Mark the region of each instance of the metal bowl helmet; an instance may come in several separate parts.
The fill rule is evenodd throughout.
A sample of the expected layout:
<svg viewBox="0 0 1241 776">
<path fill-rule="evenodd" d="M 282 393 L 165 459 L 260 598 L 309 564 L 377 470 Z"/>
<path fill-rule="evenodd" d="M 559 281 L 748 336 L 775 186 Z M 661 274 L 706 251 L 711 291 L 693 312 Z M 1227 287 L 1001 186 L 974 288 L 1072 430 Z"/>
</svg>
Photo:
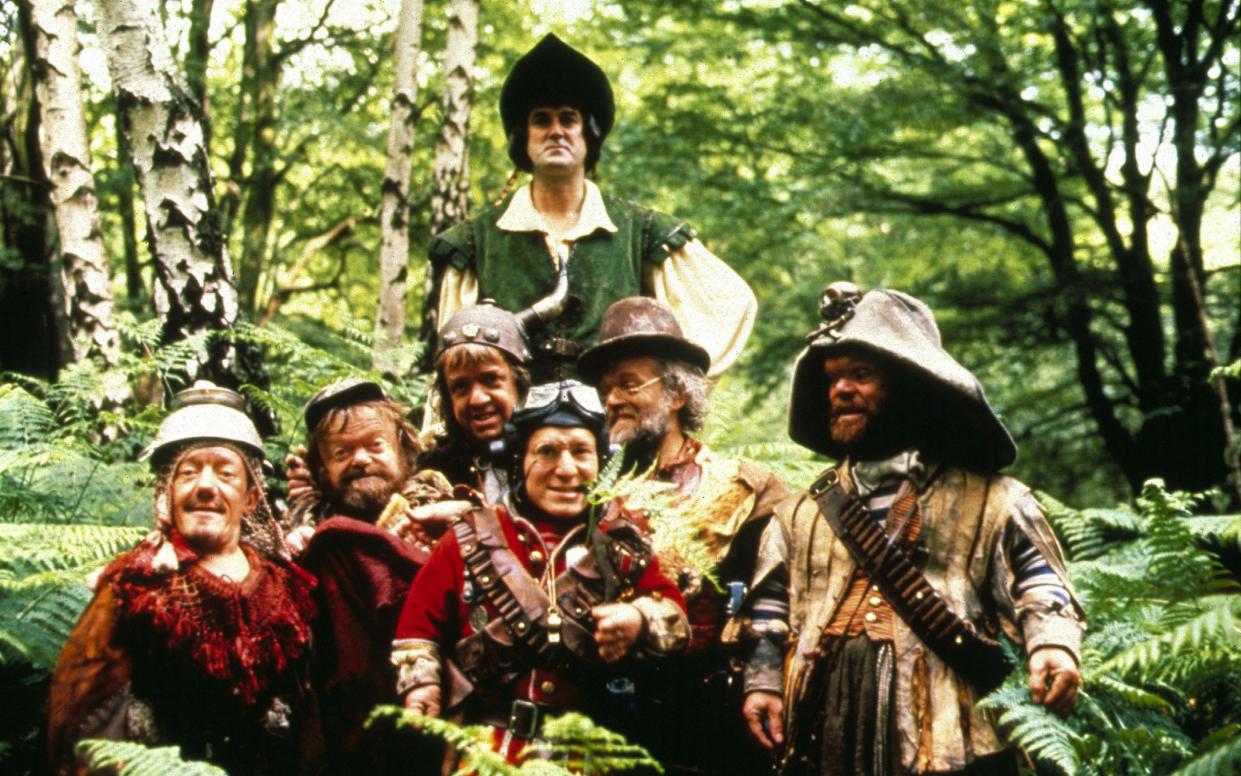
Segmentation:
<svg viewBox="0 0 1241 776">
<path fill-rule="evenodd" d="M 140 459 L 149 459 L 154 470 L 160 471 L 175 458 L 177 453 L 189 444 L 218 442 L 235 446 L 259 462 L 265 461 L 265 456 L 261 438 L 252 420 L 244 413 L 244 397 L 239 393 L 200 379 L 191 387 L 176 394 L 175 401 L 178 407 L 166 417 L 159 427 L 155 439 L 142 452 Z"/>
</svg>

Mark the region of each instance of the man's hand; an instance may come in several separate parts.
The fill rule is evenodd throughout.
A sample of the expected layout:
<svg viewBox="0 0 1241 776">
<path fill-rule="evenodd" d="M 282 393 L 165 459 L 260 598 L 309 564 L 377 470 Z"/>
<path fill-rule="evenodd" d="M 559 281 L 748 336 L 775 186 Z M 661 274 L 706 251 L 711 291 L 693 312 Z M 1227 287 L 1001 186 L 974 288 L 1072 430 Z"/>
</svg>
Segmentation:
<svg viewBox="0 0 1241 776">
<path fill-rule="evenodd" d="M 410 711 L 430 717 L 438 717 L 440 712 L 441 690 L 440 686 L 432 684 L 413 689 L 405 696 L 404 707 Z"/>
<path fill-rule="evenodd" d="M 301 525 L 289 532 L 285 537 L 285 543 L 291 553 L 295 556 L 301 555 L 305 550 L 311 537 L 315 531 L 315 527 L 308 525 Z"/>
<path fill-rule="evenodd" d="M 1074 709 L 1078 689 L 1081 683 L 1081 676 L 1076 662 L 1068 651 L 1059 647 L 1042 647 L 1029 656 L 1029 683 L 1032 699 L 1035 703 L 1043 705 L 1061 717 L 1066 717 Z"/>
<path fill-rule="evenodd" d="M 449 500 L 412 507 L 406 510 L 403 519 L 393 528 L 396 535 L 424 549 L 429 549 L 434 543 L 449 527 L 452 523 L 460 519 L 473 508 L 473 504 L 466 500 Z"/>
<path fill-rule="evenodd" d="M 778 694 L 762 690 L 757 690 L 746 694 L 742 708 L 742 713 L 751 734 L 764 748 L 771 750 L 783 743 L 782 717 L 783 713 L 782 697 Z"/>
<path fill-rule="evenodd" d="M 600 656 L 605 662 L 614 663 L 624 658 L 634 646 L 642 629 L 643 623 L 643 615 L 635 606 L 627 603 L 610 603 L 594 607 L 590 612 L 596 621 L 596 630 L 594 634 Z"/>
<path fill-rule="evenodd" d="M 316 491 L 310 472 L 305 462 L 307 451 L 305 447 L 296 447 L 286 456 L 284 461 L 286 469 L 285 475 L 287 483 L 287 497 L 290 502 L 294 502 Z"/>
</svg>

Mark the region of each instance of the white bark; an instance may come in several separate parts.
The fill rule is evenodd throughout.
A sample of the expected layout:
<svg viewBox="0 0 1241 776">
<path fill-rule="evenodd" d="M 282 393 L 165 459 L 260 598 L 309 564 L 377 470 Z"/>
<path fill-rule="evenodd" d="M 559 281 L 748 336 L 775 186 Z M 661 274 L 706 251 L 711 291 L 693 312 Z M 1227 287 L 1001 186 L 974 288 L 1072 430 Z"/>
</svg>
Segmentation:
<svg viewBox="0 0 1241 776">
<path fill-rule="evenodd" d="M 120 344 L 114 321 L 108 259 L 103 242 L 82 102 L 78 58 L 77 17 L 72 3 L 65 0 L 30 0 L 35 49 L 36 92 L 41 121 L 39 138 L 45 174 L 52 187 L 51 195 L 60 248 L 61 320 L 66 330 L 61 332 L 68 360 L 76 361 L 97 354 L 111 367 L 120 362 Z M 116 387 L 124 395 L 124 380 Z"/>
<path fill-rule="evenodd" d="M 468 134 L 473 95 L 473 79 L 476 53 L 479 0 L 451 0 L 448 12 L 448 24 L 444 58 L 445 84 L 442 105 L 443 117 L 435 153 L 433 179 L 434 185 L 431 200 L 431 234 L 437 234 L 464 219 L 468 213 L 470 200 L 468 166 Z"/>
<path fill-rule="evenodd" d="M 423 0 L 402 0 L 395 45 L 395 86 L 387 144 L 387 160 L 382 190 L 381 221 L 380 286 L 377 315 L 375 365 L 379 369 L 392 371 L 391 352 L 400 344 L 404 328 L 408 267 L 409 186 L 416 114 L 417 81 L 416 76 L 422 26 Z"/>
<path fill-rule="evenodd" d="M 131 143 L 132 159 L 141 187 L 148 228 L 148 243 L 154 259 L 154 300 L 157 313 L 165 320 L 165 341 L 173 341 L 215 329 L 229 328 L 237 319 L 238 302 L 213 197 L 213 185 L 202 126 L 194 102 L 179 81 L 154 0 L 95 0 L 96 26 L 104 46 L 123 127 Z M 199 367 L 209 363 L 208 374 L 231 373 L 230 357 L 218 350 L 211 358 L 204 352 Z"/>
</svg>

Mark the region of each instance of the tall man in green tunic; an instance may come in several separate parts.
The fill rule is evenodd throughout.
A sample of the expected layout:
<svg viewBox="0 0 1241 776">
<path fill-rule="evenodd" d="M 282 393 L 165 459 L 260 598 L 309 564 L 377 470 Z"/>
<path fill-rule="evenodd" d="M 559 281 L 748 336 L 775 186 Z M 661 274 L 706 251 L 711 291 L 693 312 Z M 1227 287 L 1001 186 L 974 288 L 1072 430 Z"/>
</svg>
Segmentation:
<svg viewBox="0 0 1241 776">
<path fill-rule="evenodd" d="M 604 141 L 614 122 L 615 106 L 608 78 L 597 64 L 550 33 L 515 64 L 501 91 L 500 109 L 510 157 L 519 169 L 532 173 L 532 181 L 484 208 L 471 219 L 432 239 L 428 252 L 439 283 L 437 321 L 446 321 L 456 310 L 485 298 L 522 315 L 532 335 L 532 375 L 536 383 L 572 374 L 578 353 L 596 343 L 601 315 L 612 302 L 634 295 L 651 296 L 671 306 L 687 335 L 708 347 L 715 376 L 738 356 L 754 323 L 756 302 L 752 291 L 732 269 L 704 247 L 688 223 L 632 202 L 603 194 L 585 175 L 596 167 Z"/>
</svg>

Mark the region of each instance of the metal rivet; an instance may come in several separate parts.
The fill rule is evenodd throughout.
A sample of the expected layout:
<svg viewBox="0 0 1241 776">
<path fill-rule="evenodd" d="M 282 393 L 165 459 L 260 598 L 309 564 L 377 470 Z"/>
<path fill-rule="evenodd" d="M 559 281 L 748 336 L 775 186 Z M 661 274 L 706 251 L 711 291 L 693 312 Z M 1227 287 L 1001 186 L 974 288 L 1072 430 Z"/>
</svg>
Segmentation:
<svg viewBox="0 0 1241 776">
<path fill-rule="evenodd" d="M 872 596 L 869 600 L 869 604 L 872 606 L 877 606 L 881 604 L 882 600 L 877 596 Z"/>
<path fill-rule="evenodd" d="M 874 622 L 878 619 L 874 612 L 867 612 L 863 618 L 868 622 Z"/>
</svg>

